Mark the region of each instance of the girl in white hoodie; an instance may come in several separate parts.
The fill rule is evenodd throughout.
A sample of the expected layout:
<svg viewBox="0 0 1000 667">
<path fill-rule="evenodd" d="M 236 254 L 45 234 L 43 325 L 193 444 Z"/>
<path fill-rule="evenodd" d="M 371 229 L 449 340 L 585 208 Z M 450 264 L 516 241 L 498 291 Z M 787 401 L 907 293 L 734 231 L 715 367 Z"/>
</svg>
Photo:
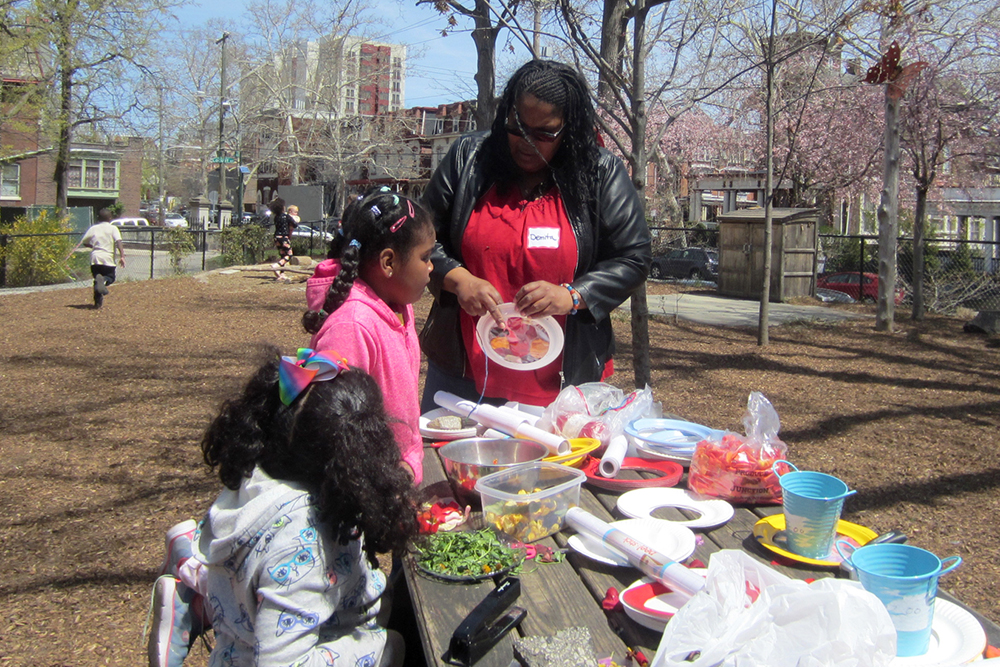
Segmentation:
<svg viewBox="0 0 1000 667">
<path fill-rule="evenodd" d="M 225 403 L 201 442 L 204 457 L 226 487 L 205 516 L 195 537 L 194 558 L 207 565 L 206 595 L 216 639 L 209 665 L 342 665 L 370 667 L 402 664 L 401 637 L 389 637 L 380 619 L 388 617 L 381 607 L 386 578 L 377 568 L 375 553 L 400 552 L 416 530 L 412 480 L 400 464 L 400 454 L 388 425 L 379 388 L 369 375 L 347 366 L 338 353 L 300 350 L 297 358 L 274 359 L 261 366 L 238 397 Z"/>
</svg>

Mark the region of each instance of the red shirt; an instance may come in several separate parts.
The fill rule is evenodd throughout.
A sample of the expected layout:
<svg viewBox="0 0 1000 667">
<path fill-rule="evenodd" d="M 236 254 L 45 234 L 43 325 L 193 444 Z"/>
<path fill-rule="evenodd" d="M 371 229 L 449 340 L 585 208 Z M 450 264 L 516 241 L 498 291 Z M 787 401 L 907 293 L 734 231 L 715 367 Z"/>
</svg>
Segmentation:
<svg viewBox="0 0 1000 667">
<path fill-rule="evenodd" d="M 513 302 L 515 294 L 527 283 L 542 280 L 558 285 L 573 281 L 578 257 L 576 240 L 558 189 L 553 187 L 539 199 L 527 201 L 516 186 L 501 194 L 494 185 L 477 203 L 471 215 L 462 240 L 462 254 L 464 265 L 472 274 L 489 282 L 500 292 L 504 302 Z M 485 396 L 546 407 L 559 393 L 562 355 L 546 367 L 532 371 L 516 371 L 490 362 L 487 376 L 486 357 L 475 338 L 475 324 L 479 320 L 461 311 L 461 328 L 468 361 L 466 375 L 471 376 L 480 392 L 487 381 Z M 554 318 L 564 327 L 565 315 Z"/>
</svg>

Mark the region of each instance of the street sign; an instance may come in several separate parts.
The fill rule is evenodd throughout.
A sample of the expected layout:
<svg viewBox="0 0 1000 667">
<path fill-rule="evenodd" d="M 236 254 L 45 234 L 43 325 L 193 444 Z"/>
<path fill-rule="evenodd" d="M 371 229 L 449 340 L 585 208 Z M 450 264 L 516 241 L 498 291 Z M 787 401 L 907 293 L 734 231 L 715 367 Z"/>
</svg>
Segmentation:
<svg viewBox="0 0 1000 667">
<path fill-rule="evenodd" d="M 217 163 L 234 164 L 237 162 L 235 157 L 224 156 L 222 157 L 212 157 L 211 160 L 212 163 Z"/>
</svg>

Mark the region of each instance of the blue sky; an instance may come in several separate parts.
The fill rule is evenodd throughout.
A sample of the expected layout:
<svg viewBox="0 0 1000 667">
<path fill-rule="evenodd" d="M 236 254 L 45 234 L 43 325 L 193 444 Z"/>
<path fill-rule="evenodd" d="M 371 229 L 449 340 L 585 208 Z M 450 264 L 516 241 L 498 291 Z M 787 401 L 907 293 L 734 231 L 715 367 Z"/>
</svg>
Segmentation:
<svg viewBox="0 0 1000 667">
<path fill-rule="evenodd" d="M 380 41 L 409 45 L 406 86 L 406 107 L 431 106 L 475 97 L 475 48 L 469 32 L 472 23 L 460 17 L 458 29 L 443 38 L 440 31 L 447 26 L 447 18 L 426 5 L 416 6 L 415 0 L 373 0 L 379 14 L 391 25 L 383 35 L 379 35 Z M 195 26 L 211 18 L 239 21 L 244 9 L 244 1 L 193 0 L 192 4 L 176 12 L 183 28 Z"/>
</svg>

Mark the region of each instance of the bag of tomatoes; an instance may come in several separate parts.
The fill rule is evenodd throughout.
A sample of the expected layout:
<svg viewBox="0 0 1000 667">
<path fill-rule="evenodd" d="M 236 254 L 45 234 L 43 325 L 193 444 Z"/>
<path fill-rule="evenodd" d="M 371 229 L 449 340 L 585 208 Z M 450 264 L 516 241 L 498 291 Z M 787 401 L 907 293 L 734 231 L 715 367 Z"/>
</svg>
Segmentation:
<svg viewBox="0 0 1000 667">
<path fill-rule="evenodd" d="M 787 445 L 776 436 L 780 428 L 780 420 L 771 403 L 760 392 L 752 392 L 748 400 L 747 411 L 743 418 L 746 436 L 726 431 L 719 439 L 711 438 L 698 443 L 690 464 L 688 479 L 688 488 L 700 494 L 722 498 L 739 504 L 780 504 L 782 500 L 781 485 L 773 467 L 775 461 L 786 458 Z"/>
</svg>

